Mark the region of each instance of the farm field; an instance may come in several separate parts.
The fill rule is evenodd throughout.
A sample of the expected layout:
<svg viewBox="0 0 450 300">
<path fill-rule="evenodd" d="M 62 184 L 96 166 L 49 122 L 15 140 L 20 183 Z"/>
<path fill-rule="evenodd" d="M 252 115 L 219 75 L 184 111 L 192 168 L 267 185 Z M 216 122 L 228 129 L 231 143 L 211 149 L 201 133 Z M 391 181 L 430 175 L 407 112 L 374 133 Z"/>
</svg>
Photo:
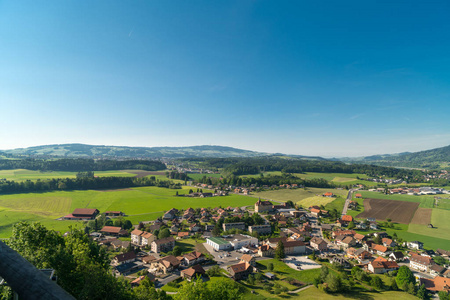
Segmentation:
<svg viewBox="0 0 450 300">
<path fill-rule="evenodd" d="M 445 198 L 439 199 L 436 200 L 436 205 L 435 207 L 437 208 L 450 210 L 450 196 L 449 198 Z"/>
<path fill-rule="evenodd" d="M 432 209 L 431 218 L 431 223 L 435 228 L 428 228 L 426 224 L 410 224 L 408 230 L 409 232 L 428 236 L 443 239 L 450 239 L 450 212 L 446 210 L 436 209 Z"/>
<path fill-rule="evenodd" d="M 303 200 L 307 200 L 309 198 L 318 197 L 316 196 L 321 195 L 326 192 L 331 192 L 336 195 L 346 197 L 348 191 L 344 190 L 334 189 L 310 188 L 303 189 L 299 188 L 300 189 L 283 189 L 266 191 L 255 193 L 251 196 L 256 197 L 260 197 L 266 199 L 284 202 L 291 200 L 295 203 L 303 204 L 298 202 Z M 337 198 L 330 198 L 318 196 L 321 198 L 328 198 L 323 201 L 332 200 L 328 202 L 331 202 Z"/>
<path fill-rule="evenodd" d="M 431 223 L 431 219 L 432 211 L 434 209 L 426 208 L 418 208 L 411 221 L 411 224 L 414 224 L 427 225 Z"/>
<path fill-rule="evenodd" d="M 356 216 L 358 218 L 374 218 L 378 220 L 385 220 L 390 219 L 394 222 L 409 224 L 415 213 L 420 203 L 414 202 L 400 201 L 379 199 L 367 198 L 363 201 L 364 205 L 364 211 Z"/>
<path fill-rule="evenodd" d="M 434 204 L 434 196 L 422 195 L 423 196 L 405 195 L 396 194 L 390 195 L 386 195 L 382 193 L 378 192 L 362 191 L 358 192 L 361 193 L 363 198 L 373 198 L 378 199 L 395 200 L 404 201 L 415 202 L 420 203 L 419 207 L 428 208 L 433 208 Z"/>
<path fill-rule="evenodd" d="M 304 173 L 292 173 L 292 175 L 296 176 L 303 179 L 315 179 L 322 178 L 328 181 L 331 181 L 338 185 L 357 184 L 355 183 L 367 184 L 368 182 L 363 180 L 359 180 L 357 177 L 362 179 L 368 176 L 364 174 L 358 174 L 336 173 L 327 173 L 307 172 Z M 280 175 L 283 174 L 279 171 L 273 171 L 269 172 L 263 172 L 264 177 Z M 242 175 L 239 177 L 248 178 L 257 178 L 261 176 L 260 174 L 255 174 L 253 175 Z"/>
<path fill-rule="evenodd" d="M 420 204 L 412 218 L 411 221 L 405 224 L 395 224 L 396 229 L 384 228 L 389 234 L 396 232 L 398 236 L 408 241 L 418 240 L 424 242 L 426 248 L 436 249 L 439 248 L 450 249 L 450 236 L 448 233 L 450 229 L 450 199 L 442 199 L 438 201 L 438 205 L 434 207 L 434 196 L 430 196 L 392 195 L 385 195 L 381 193 L 373 192 L 361 191 L 363 198 L 368 197 L 378 198 L 395 201 L 407 201 Z M 348 210 L 348 213 L 357 218 L 365 217 L 364 213 L 361 214 L 357 211 Z M 363 199 L 352 198 L 361 204 Z M 427 228 L 429 223 L 433 224 L 434 228 Z M 364 206 L 360 205 L 360 212 L 364 211 Z M 391 216 L 389 216 L 393 221 L 396 219 Z"/>
<path fill-rule="evenodd" d="M 140 221 L 153 220 L 161 216 L 163 212 L 173 207 L 184 209 L 190 207 L 194 208 L 203 207 L 230 206 L 241 206 L 254 205 L 255 198 L 232 194 L 224 197 L 202 198 L 174 197 L 176 192 L 187 194 L 189 187 L 178 190 L 155 187 L 139 187 L 126 189 L 101 191 L 97 190 L 79 191 L 61 191 L 41 193 L 33 193 L 6 195 L 0 195 L 0 238 L 7 238 L 11 233 L 12 225 L 20 221 L 39 221 L 55 230 L 66 231 L 69 226 L 78 223 L 74 221 L 57 221 L 56 219 L 71 212 L 76 208 L 96 208 L 101 211 L 112 210 L 119 210 L 125 212 L 134 225 Z"/>
<path fill-rule="evenodd" d="M 76 178 L 77 172 L 66 172 L 54 171 L 44 172 L 22 169 L 16 169 L 12 170 L 0 170 L 0 179 L 3 179 L 16 181 L 35 180 L 39 179 L 44 180 L 44 179 L 67 178 Z M 104 177 L 110 176 L 121 177 L 133 177 L 137 174 L 129 172 L 140 172 L 138 171 L 122 171 L 119 170 L 115 171 L 94 171 L 95 176 Z"/>
</svg>

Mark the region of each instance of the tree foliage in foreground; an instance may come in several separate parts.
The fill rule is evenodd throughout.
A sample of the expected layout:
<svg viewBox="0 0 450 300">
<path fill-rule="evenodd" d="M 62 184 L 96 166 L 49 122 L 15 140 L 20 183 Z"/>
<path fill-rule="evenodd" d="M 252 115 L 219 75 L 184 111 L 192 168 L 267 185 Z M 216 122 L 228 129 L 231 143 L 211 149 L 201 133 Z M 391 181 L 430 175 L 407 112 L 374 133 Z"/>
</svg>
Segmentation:
<svg viewBox="0 0 450 300">
<path fill-rule="evenodd" d="M 125 280 L 112 275 L 109 269 L 109 260 L 106 251 L 95 243 L 81 230 L 71 229 L 70 234 L 64 237 L 53 230 L 49 230 L 39 223 L 30 224 L 25 222 L 21 222 L 14 225 L 12 237 L 8 241 L 9 246 L 38 268 L 50 268 L 54 269 L 58 278 L 58 284 L 71 294 L 78 299 L 167 299 L 165 293 L 154 293 L 154 288 L 148 288 L 146 293 L 136 294 Z"/>
<path fill-rule="evenodd" d="M 232 300 L 241 299 L 241 294 L 239 286 L 235 282 L 228 279 L 223 278 L 208 284 L 204 282 L 200 279 L 193 281 L 189 283 L 185 283 L 179 288 L 178 292 L 174 297 L 174 299 L 179 300 Z"/>
</svg>

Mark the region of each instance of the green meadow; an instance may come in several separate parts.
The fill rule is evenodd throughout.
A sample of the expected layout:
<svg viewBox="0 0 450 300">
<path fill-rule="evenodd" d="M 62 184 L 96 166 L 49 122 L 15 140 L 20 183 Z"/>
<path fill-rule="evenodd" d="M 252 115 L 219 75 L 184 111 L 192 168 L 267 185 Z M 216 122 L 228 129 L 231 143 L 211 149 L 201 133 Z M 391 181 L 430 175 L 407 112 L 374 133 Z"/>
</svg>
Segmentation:
<svg viewBox="0 0 450 300">
<path fill-rule="evenodd" d="M 330 181 L 337 185 L 360 184 L 368 184 L 368 181 L 360 180 L 368 177 L 364 174 L 358 174 L 336 173 L 325 173 L 307 172 L 305 173 L 292 173 L 292 175 L 296 176 L 303 179 L 318 179 L 322 178 L 328 181 Z M 263 174 L 265 177 L 270 176 L 274 176 L 283 174 L 279 171 L 273 171 L 269 172 L 264 172 Z M 239 177 L 248 178 L 257 178 L 261 176 L 259 173 L 254 175 L 242 175 Z M 356 178 L 359 177 L 360 179 Z"/>
<path fill-rule="evenodd" d="M 73 172 L 51 171 L 45 172 L 37 171 L 22 169 L 15 169 L 13 170 L 0 170 L 0 179 L 4 179 L 8 180 L 17 181 L 35 180 L 39 179 L 43 180 L 45 179 L 68 178 L 75 178 L 77 173 L 78 172 Z M 129 172 L 119 171 L 94 171 L 95 176 L 104 177 L 110 176 L 121 177 L 133 177 L 137 175 Z"/>
<path fill-rule="evenodd" d="M 55 230 L 66 231 L 70 225 L 74 225 L 81 222 L 73 221 L 59 221 L 55 219 L 70 213 L 76 208 L 96 208 L 101 211 L 112 210 L 122 210 L 134 224 L 143 221 L 154 220 L 171 208 L 175 207 L 179 209 L 206 207 L 229 206 L 243 206 L 252 205 L 256 202 L 254 198 L 234 194 L 222 197 L 202 198 L 175 197 L 177 190 L 180 194 L 188 192 L 189 186 L 178 190 L 155 187 L 140 187 L 126 189 L 101 191 L 97 190 L 77 191 L 60 191 L 40 193 L 33 193 L 6 195 L 0 195 L 0 238 L 5 238 L 11 235 L 12 225 L 20 221 L 38 221 Z"/>
<path fill-rule="evenodd" d="M 272 190 L 255 193 L 251 196 L 278 201 L 285 202 L 290 200 L 296 203 L 305 207 L 308 207 L 312 205 L 325 205 L 333 201 L 337 198 L 322 197 L 321 195 L 327 192 L 331 192 L 336 195 L 346 198 L 348 191 L 346 190 L 335 189 L 313 188 L 299 188 L 297 189 L 284 189 Z"/>
</svg>

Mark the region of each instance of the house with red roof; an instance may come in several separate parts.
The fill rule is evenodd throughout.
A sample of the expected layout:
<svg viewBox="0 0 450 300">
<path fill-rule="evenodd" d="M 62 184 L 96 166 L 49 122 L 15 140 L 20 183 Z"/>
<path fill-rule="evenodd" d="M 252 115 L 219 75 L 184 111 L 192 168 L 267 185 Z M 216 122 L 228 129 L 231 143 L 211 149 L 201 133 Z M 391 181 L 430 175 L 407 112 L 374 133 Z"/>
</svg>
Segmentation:
<svg viewBox="0 0 450 300">
<path fill-rule="evenodd" d="M 372 249 L 372 253 L 382 256 L 387 256 L 392 253 L 386 246 L 376 244 L 372 244 L 371 251 Z"/>
<path fill-rule="evenodd" d="M 410 268 L 424 272 L 429 272 L 431 267 L 434 263 L 431 257 L 419 255 L 414 253 L 412 253 L 410 259 Z"/>
<path fill-rule="evenodd" d="M 341 217 L 341 221 L 345 223 L 346 224 L 347 224 L 353 221 L 353 217 L 349 215 L 345 215 Z"/>
<path fill-rule="evenodd" d="M 253 268 L 249 263 L 245 262 L 242 262 L 237 264 L 229 266 L 227 269 L 230 274 L 234 280 L 239 280 L 247 278 L 249 274 L 251 274 L 253 270 Z"/>
<path fill-rule="evenodd" d="M 430 291 L 431 292 L 436 293 L 440 291 L 444 291 L 448 293 L 450 292 L 450 278 L 442 277 L 443 276 L 438 276 L 433 279 L 424 278 L 424 277 L 420 278 L 420 284 L 424 284 L 426 289 Z"/>
<path fill-rule="evenodd" d="M 74 210 L 72 214 L 67 215 L 63 217 L 63 219 L 68 220 L 89 220 L 96 219 L 94 218 L 98 215 L 99 211 L 98 209 L 78 208 Z"/>
<path fill-rule="evenodd" d="M 128 231 L 121 228 L 122 227 L 110 226 L 104 226 L 100 231 L 101 233 L 114 236 L 126 236 L 128 235 Z"/>
<path fill-rule="evenodd" d="M 182 278 L 188 280 L 186 281 L 191 281 L 196 278 L 205 275 L 206 273 L 202 266 L 198 265 L 195 265 L 191 267 L 180 272 Z"/>
<path fill-rule="evenodd" d="M 382 257 L 377 257 L 377 258 L 368 264 L 368 270 L 373 273 L 376 274 L 382 274 L 391 271 L 399 269 L 399 265 L 394 261 L 389 261 L 386 259 Z"/>
</svg>

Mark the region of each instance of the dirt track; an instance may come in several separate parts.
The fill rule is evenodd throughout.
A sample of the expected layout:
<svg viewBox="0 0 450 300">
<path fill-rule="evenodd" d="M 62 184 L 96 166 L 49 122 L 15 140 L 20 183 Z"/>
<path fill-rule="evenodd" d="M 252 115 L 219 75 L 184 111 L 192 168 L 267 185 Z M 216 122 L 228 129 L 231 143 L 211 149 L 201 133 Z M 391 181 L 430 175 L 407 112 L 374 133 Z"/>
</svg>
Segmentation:
<svg viewBox="0 0 450 300">
<path fill-rule="evenodd" d="M 390 219 L 394 222 L 409 224 L 415 213 L 420 203 L 412 202 L 392 200 L 376 199 L 368 198 L 364 200 L 364 212 L 358 215 L 357 218 L 374 218 L 378 220 L 385 220 Z"/>
<path fill-rule="evenodd" d="M 411 223 L 416 224 L 427 225 L 431 223 L 431 219 L 432 209 L 430 208 L 418 208 L 411 221 Z"/>
</svg>

